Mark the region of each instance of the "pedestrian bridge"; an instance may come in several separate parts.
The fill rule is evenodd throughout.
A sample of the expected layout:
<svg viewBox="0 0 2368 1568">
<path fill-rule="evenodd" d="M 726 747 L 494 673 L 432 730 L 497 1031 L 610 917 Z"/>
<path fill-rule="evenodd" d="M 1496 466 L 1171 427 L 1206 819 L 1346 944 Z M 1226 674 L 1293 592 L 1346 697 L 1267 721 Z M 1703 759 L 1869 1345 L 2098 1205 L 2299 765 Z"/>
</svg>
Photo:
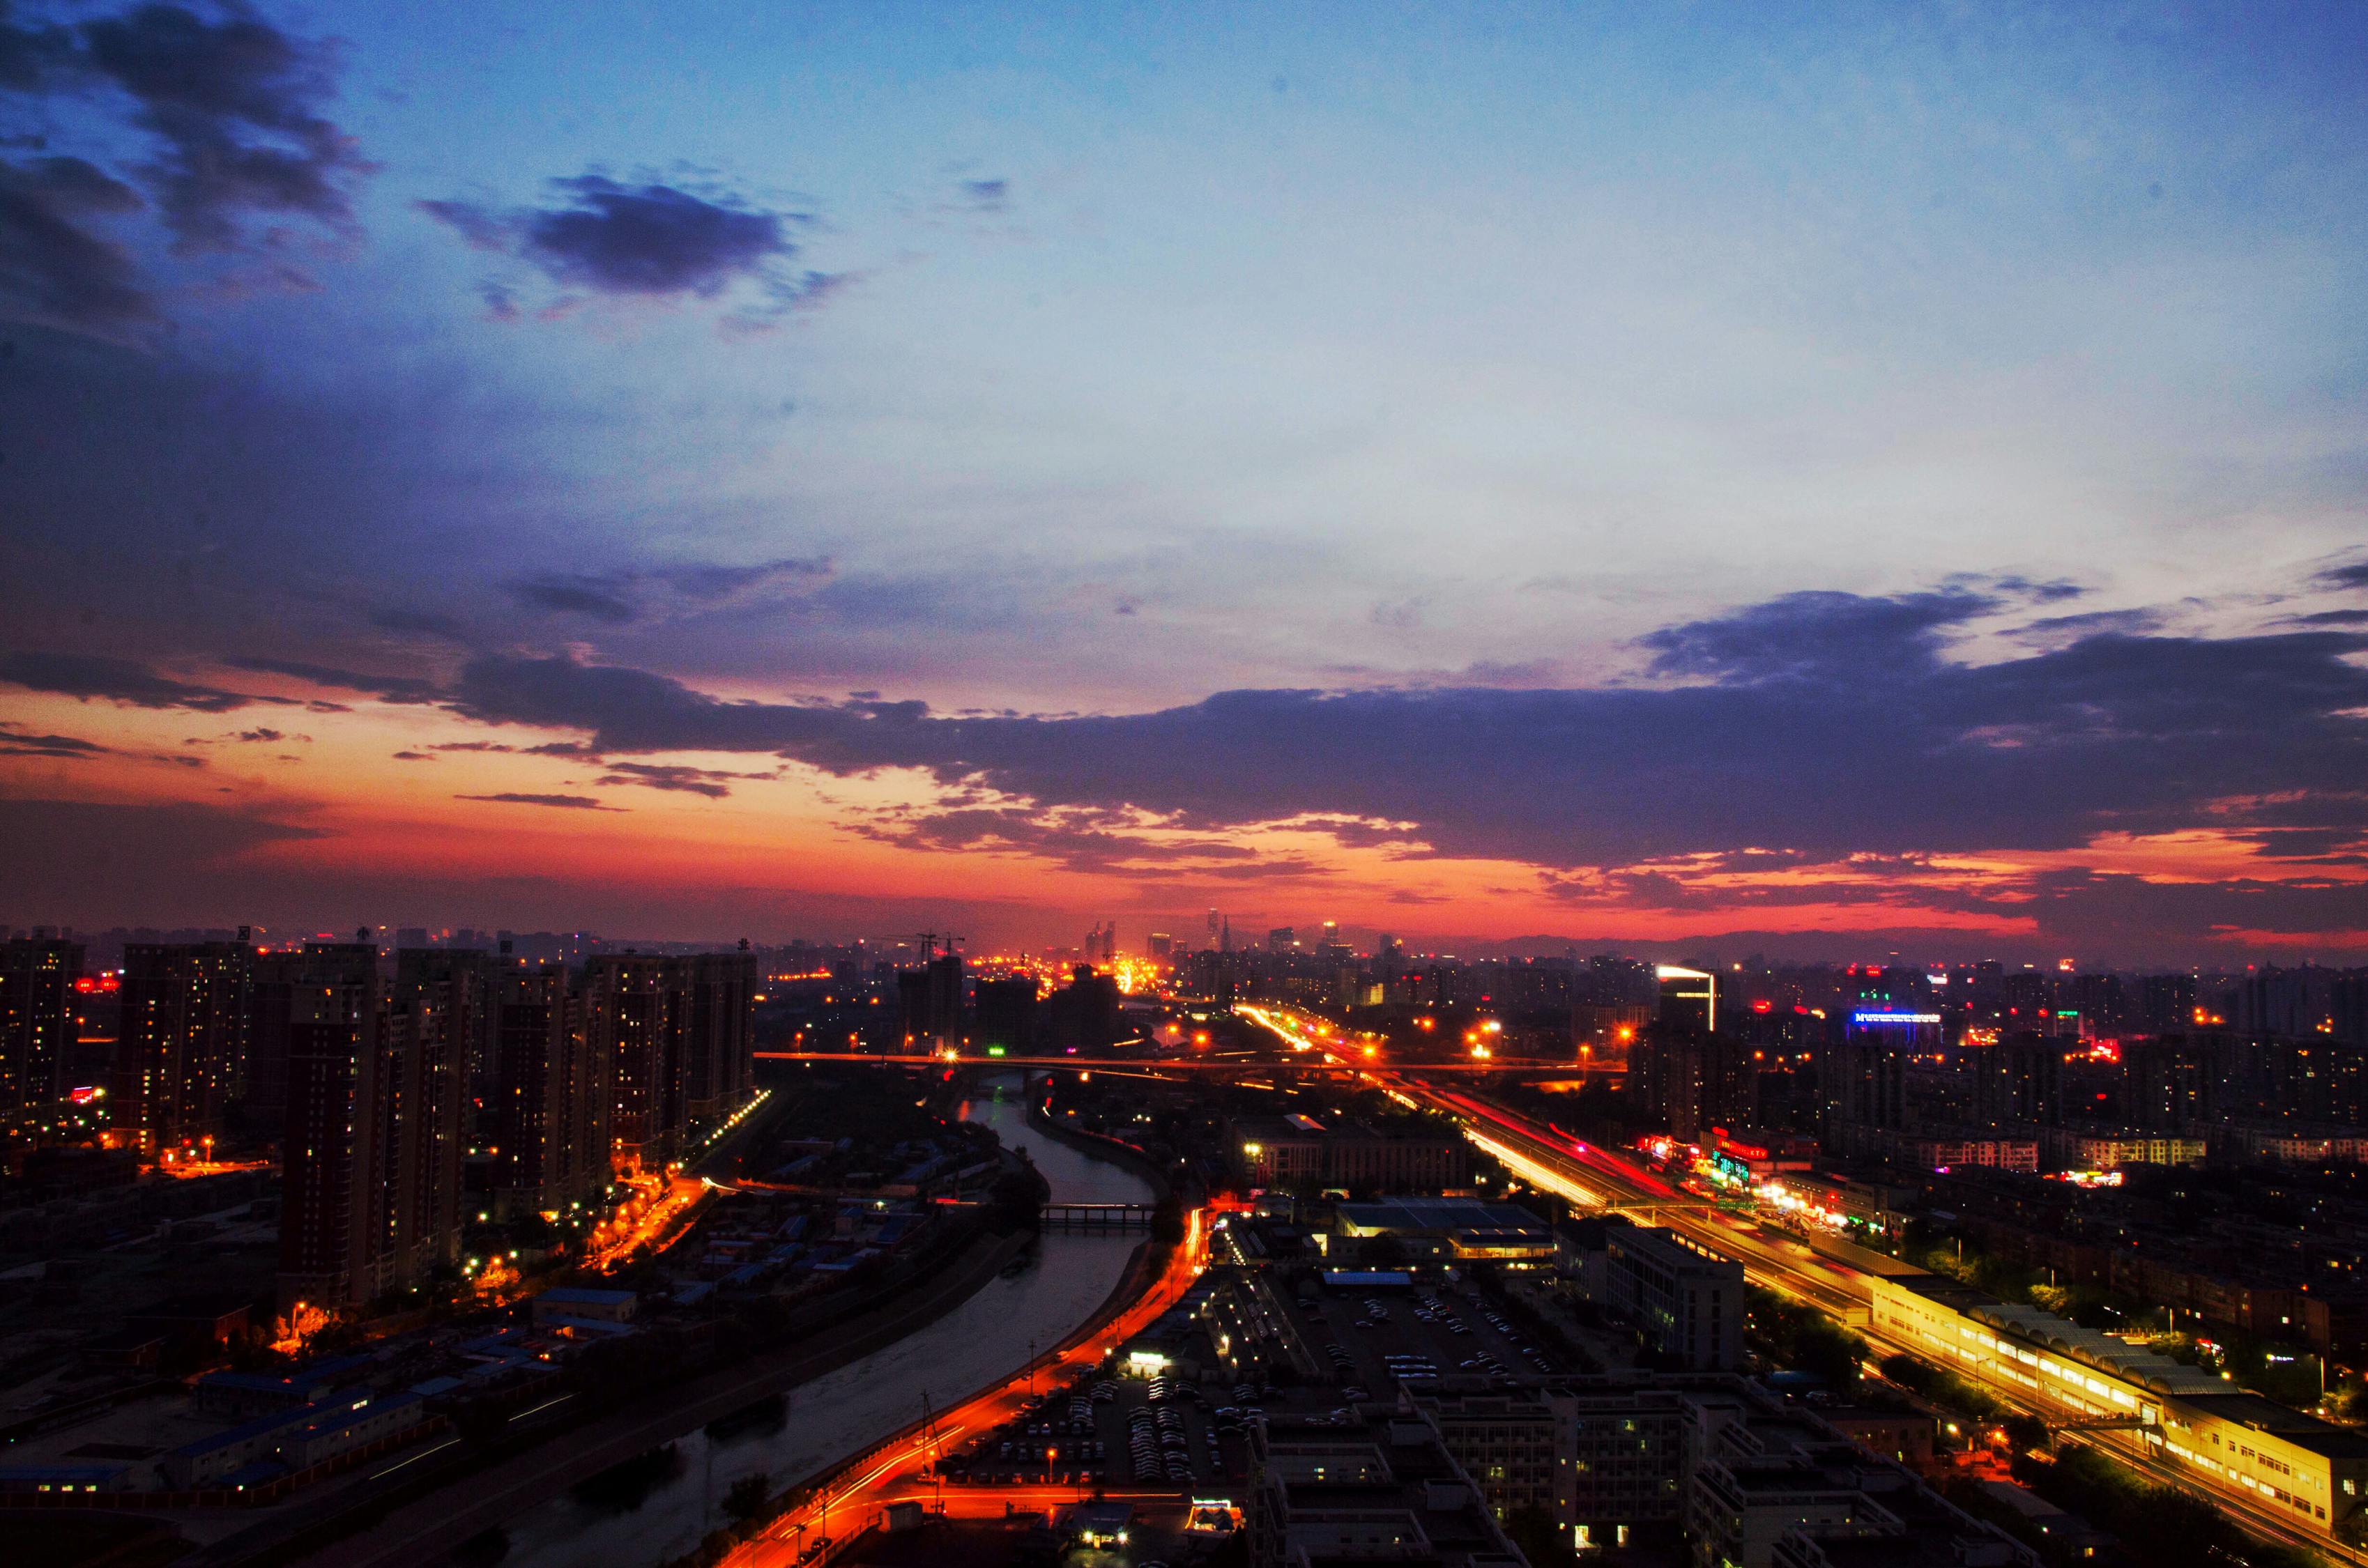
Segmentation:
<svg viewBox="0 0 2368 1568">
<path fill-rule="evenodd" d="M 1149 1230 L 1154 1210 L 1149 1205 L 1120 1203 L 1048 1202 L 1041 1210 L 1042 1223 L 1047 1229 L 1104 1231 Z"/>
</svg>

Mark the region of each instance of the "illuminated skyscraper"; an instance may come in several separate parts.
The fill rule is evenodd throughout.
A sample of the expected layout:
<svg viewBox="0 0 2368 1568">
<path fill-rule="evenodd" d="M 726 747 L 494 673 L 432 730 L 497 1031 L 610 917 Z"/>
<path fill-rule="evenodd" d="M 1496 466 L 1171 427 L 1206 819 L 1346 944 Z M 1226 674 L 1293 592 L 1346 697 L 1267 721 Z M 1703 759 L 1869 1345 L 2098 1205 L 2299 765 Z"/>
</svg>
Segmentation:
<svg viewBox="0 0 2368 1568">
<path fill-rule="evenodd" d="M 222 1134 L 224 1114 L 245 1072 L 253 1005 L 254 949 L 245 941 L 186 944 L 129 944 L 125 947 L 113 1119 L 151 1156 L 167 1148 L 202 1147 L 206 1139 Z"/>
<path fill-rule="evenodd" d="M 72 991 L 82 967 L 84 952 L 79 943 L 37 937 L 14 938 L 0 949 L 0 1110 L 54 1104 L 64 1096 L 63 1076 L 75 1027 Z"/>
<path fill-rule="evenodd" d="M 663 1165 L 684 1124 L 678 1015 L 684 999 L 666 960 L 654 955 L 601 954 L 586 961 L 585 979 L 586 1027 L 592 1049 L 603 1056 L 614 1096 L 611 1131 L 620 1155 L 645 1165 Z"/>
<path fill-rule="evenodd" d="M 385 1012 L 375 943 L 308 943 L 283 994 L 290 1015 L 278 1022 L 285 1039 L 287 1120 L 284 1138 L 279 1291 L 283 1309 L 300 1301 L 333 1309 L 368 1301 L 380 1292 L 377 1267 L 381 1215 L 379 1085 Z"/>
<path fill-rule="evenodd" d="M 1692 1030 L 1706 1036 L 1716 1028 L 1716 978 L 1708 972 L 1675 965 L 1657 965 L 1655 974 L 1658 984 L 1658 1021 L 1666 1026 Z"/>
<path fill-rule="evenodd" d="M 572 1204 L 595 1202 L 611 1177 L 609 1122 L 614 1089 L 600 1071 L 611 1059 L 589 1048 L 581 997 L 571 989 L 564 965 L 550 964 L 505 971 L 493 983 L 495 1086 L 484 1124 L 486 1143 L 493 1151 L 495 1199 L 506 1214 L 565 1210 Z"/>
</svg>

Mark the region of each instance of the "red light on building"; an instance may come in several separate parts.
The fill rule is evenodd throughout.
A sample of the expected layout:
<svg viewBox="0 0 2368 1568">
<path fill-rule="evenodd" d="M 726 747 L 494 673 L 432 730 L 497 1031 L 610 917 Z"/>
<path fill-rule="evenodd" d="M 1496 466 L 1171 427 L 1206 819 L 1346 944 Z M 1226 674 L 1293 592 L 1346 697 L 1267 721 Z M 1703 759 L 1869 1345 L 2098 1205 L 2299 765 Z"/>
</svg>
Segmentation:
<svg viewBox="0 0 2368 1568">
<path fill-rule="evenodd" d="M 1751 1005 L 1752 1011 L 1756 1014 L 1765 1015 L 1770 1012 L 1772 1008 L 1772 1003 L 1767 999 L 1759 999 L 1754 1001 Z"/>
</svg>

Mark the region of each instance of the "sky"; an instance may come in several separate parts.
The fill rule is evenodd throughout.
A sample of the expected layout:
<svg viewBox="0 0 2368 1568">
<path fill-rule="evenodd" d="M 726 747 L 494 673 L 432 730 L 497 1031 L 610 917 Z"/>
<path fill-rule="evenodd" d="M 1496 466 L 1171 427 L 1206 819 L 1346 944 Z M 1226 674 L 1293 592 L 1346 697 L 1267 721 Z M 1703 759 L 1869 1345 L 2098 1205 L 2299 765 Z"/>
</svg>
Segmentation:
<svg viewBox="0 0 2368 1568">
<path fill-rule="evenodd" d="M 698 939 L 962 930 L 974 946 L 1074 941 L 1096 922 L 1199 939 L 1213 909 L 1243 934 L 1328 919 L 1428 945 L 2142 962 L 2368 961 L 2368 78 L 2359 6 L 1041 6 L 0 5 L 0 924 L 317 926 L 469 925 Z"/>
</svg>

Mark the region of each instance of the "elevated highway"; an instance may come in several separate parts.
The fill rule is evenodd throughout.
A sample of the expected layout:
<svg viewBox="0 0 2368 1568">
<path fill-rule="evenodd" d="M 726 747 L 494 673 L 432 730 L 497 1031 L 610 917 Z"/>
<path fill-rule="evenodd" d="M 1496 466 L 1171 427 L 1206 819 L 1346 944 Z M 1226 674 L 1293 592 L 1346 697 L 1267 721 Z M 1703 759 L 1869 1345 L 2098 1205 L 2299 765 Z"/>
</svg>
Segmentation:
<svg viewBox="0 0 2368 1568">
<path fill-rule="evenodd" d="M 1069 1055 L 993 1055 L 982 1052 L 920 1054 L 759 1051 L 752 1053 L 756 1060 L 825 1064 L 901 1067 L 913 1070 L 951 1067 L 978 1069 L 1019 1068 L 1099 1072 L 1137 1071 L 1202 1075 L 1247 1075 L 1269 1074 L 1346 1078 L 1373 1075 L 1375 1063 L 1297 1056 L 1274 1060 L 1249 1060 L 1235 1056 L 1091 1057 Z M 1408 1063 L 1395 1068 L 1397 1073 L 1453 1078 L 1529 1075 L 1576 1076 L 1588 1069 L 1569 1061 L 1530 1058 Z"/>
</svg>

